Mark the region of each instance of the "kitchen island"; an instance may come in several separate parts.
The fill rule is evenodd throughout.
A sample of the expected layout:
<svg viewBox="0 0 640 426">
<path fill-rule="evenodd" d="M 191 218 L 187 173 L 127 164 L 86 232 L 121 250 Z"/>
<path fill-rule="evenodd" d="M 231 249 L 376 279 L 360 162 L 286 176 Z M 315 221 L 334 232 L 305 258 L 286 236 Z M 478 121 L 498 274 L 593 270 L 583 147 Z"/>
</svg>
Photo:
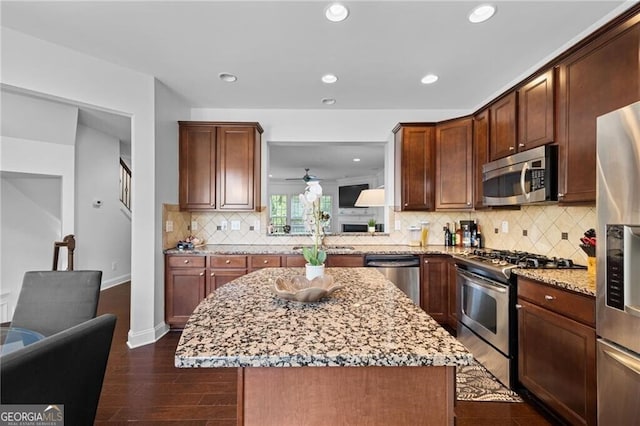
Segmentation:
<svg viewBox="0 0 640 426">
<path fill-rule="evenodd" d="M 279 299 L 269 289 L 277 277 L 304 274 L 303 268 L 267 268 L 245 275 L 221 287 L 200 303 L 188 321 L 176 350 L 175 365 L 181 368 L 238 367 L 238 424 L 255 425 L 398 424 L 453 425 L 455 394 L 455 367 L 471 363 L 472 354 L 374 268 L 328 268 L 326 272 L 344 287 L 318 303 L 303 304 Z"/>
</svg>

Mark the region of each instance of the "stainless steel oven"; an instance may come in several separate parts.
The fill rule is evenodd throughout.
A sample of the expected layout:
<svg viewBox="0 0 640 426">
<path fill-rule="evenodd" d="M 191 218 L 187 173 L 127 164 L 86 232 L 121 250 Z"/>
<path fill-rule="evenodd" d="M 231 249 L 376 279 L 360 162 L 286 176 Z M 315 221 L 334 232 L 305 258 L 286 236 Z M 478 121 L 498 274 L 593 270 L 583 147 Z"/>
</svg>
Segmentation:
<svg viewBox="0 0 640 426">
<path fill-rule="evenodd" d="M 512 304 L 511 290 L 508 283 L 498 281 L 476 274 L 458 266 L 457 273 L 457 280 L 459 300 L 458 312 L 459 318 L 457 337 L 472 353 L 476 359 L 506 386 L 512 387 L 514 354 L 512 349 L 511 328 L 512 313 L 510 312 Z"/>
</svg>

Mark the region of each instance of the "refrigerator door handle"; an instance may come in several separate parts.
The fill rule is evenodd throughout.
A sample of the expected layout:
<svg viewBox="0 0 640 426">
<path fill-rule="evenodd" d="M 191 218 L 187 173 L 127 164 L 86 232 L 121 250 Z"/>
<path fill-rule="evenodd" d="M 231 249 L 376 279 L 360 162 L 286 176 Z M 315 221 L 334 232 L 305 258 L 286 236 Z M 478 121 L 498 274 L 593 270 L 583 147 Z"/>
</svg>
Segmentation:
<svg viewBox="0 0 640 426">
<path fill-rule="evenodd" d="M 603 352 L 612 359 L 628 369 L 632 371 L 636 374 L 640 375 L 640 363 L 622 356 L 618 354 L 605 349 L 604 348 Z"/>
</svg>

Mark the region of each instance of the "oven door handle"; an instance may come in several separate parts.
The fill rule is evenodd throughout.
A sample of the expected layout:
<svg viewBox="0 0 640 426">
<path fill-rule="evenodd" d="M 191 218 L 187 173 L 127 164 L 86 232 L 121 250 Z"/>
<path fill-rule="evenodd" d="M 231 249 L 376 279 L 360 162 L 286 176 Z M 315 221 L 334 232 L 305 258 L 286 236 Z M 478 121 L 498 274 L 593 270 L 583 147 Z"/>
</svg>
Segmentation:
<svg viewBox="0 0 640 426">
<path fill-rule="evenodd" d="M 485 279 L 474 274 L 471 274 L 460 269 L 458 269 L 458 273 L 465 278 L 466 278 L 467 284 L 473 287 L 486 289 L 487 290 L 494 291 L 502 294 L 507 293 L 507 289 L 502 285 L 493 282 Z"/>
</svg>

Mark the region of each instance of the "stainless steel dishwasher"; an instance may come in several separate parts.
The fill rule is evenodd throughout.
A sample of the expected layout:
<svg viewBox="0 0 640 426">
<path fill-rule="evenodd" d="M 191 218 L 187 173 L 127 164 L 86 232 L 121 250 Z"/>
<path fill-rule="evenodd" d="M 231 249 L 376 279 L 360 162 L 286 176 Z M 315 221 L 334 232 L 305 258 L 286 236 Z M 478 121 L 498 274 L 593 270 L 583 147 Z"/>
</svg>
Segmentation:
<svg viewBox="0 0 640 426">
<path fill-rule="evenodd" d="M 420 306 L 420 257 L 417 255 L 385 254 L 372 254 L 365 256 L 365 266 L 377 268 L 386 278 L 392 282 L 410 298 L 416 305 Z"/>
</svg>

